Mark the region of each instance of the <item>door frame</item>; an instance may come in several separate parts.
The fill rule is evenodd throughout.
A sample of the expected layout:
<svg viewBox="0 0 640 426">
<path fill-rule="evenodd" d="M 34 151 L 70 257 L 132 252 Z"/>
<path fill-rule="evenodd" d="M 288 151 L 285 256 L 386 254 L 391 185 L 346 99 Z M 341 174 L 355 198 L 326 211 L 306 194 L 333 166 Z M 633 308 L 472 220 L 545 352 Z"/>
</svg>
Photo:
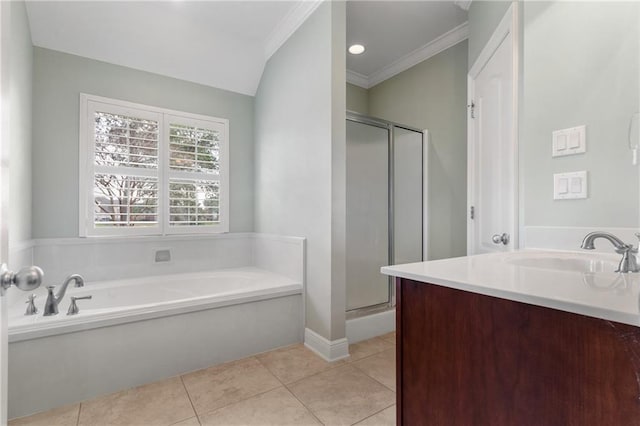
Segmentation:
<svg viewBox="0 0 640 426">
<path fill-rule="evenodd" d="M 512 106 L 513 118 L 511 139 L 513 151 L 514 174 L 513 197 L 513 229 L 510 230 L 512 249 L 517 249 L 520 245 L 519 231 L 520 227 L 519 202 L 519 149 L 518 136 L 519 130 L 518 126 L 519 120 L 518 112 L 519 96 L 519 47 L 520 43 L 519 26 L 519 12 L 518 3 L 514 1 L 510 5 L 505 14 L 470 69 L 467 78 L 468 104 L 471 105 L 475 96 L 475 80 L 506 37 L 511 33 L 512 43 Z M 473 179 L 476 169 L 475 128 L 468 113 L 467 138 L 468 159 L 467 164 L 467 255 L 473 255 L 475 244 L 474 221 L 471 217 L 471 207 L 476 205 L 477 196 Z"/>
<path fill-rule="evenodd" d="M 7 90 L 8 56 L 6 40 L 9 35 L 9 3 L 1 2 L 0 7 L 0 59 L 0 264 L 8 261 L 8 204 L 9 200 L 8 193 L 9 186 L 8 181 L 9 176 L 8 169 L 9 158 L 8 127 L 8 94 Z M 8 336 L 7 297 L 1 294 L 5 292 L 0 287 L 0 425 L 6 425 L 8 420 L 8 389 L 7 385 L 8 365 Z"/>
</svg>

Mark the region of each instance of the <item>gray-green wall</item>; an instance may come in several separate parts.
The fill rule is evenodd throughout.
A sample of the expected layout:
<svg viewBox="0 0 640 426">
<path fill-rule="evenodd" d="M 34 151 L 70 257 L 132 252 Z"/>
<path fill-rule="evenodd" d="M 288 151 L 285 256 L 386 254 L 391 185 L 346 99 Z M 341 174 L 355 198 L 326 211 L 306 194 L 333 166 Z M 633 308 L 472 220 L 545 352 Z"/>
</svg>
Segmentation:
<svg viewBox="0 0 640 426">
<path fill-rule="evenodd" d="M 33 238 L 78 237 L 78 165 L 79 93 L 86 93 L 160 107 L 229 119 L 230 167 L 230 231 L 253 231 L 253 124 L 253 97 L 81 57 L 36 47 L 34 51 L 33 90 Z"/>
<path fill-rule="evenodd" d="M 429 260 L 466 255 L 466 168 L 467 154 L 466 112 L 468 43 L 464 41 L 373 87 L 368 90 L 369 103 L 368 107 L 369 115 L 423 129 L 428 129 L 430 134 L 428 178 Z"/>
<path fill-rule="evenodd" d="M 367 89 L 348 83 L 346 85 L 346 107 L 347 111 L 357 112 L 364 115 L 368 115 L 369 109 L 369 92 Z"/>
<path fill-rule="evenodd" d="M 491 36 L 512 2 L 508 0 L 501 1 L 479 0 L 471 1 L 471 5 L 468 12 L 469 34 L 469 40 L 468 67 L 471 68 L 483 48 Z"/>
<path fill-rule="evenodd" d="M 638 166 L 633 166 L 631 152 L 628 146 L 628 125 L 631 115 L 640 110 L 640 56 L 640 4 L 636 2 L 527 2 L 520 5 L 524 10 L 523 90 L 520 129 L 521 169 L 525 226 L 638 227 L 639 185 Z M 579 125 L 587 125 L 587 152 L 583 154 L 551 158 L 552 131 Z M 553 173 L 588 170 L 588 199 L 553 201 Z"/>
<path fill-rule="evenodd" d="M 324 2 L 315 11 L 268 61 L 265 67 L 255 99 L 256 130 L 255 135 L 256 182 L 255 189 L 255 230 L 259 232 L 306 237 L 306 326 L 330 341 L 345 337 L 345 288 L 344 265 L 334 265 L 335 258 L 341 256 L 344 264 L 344 240 L 343 229 L 344 225 L 345 73 L 344 47 L 345 43 L 344 2 Z"/>
<path fill-rule="evenodd" d="M 3 41 L 3 54 L 8 54 L 8 69 L 4 70 L 8 75 L 8 97 L 7 110 L 2 112 L 8 116 L 8 132 L 10 161 L 9 166 L 9 193 L 10 209 L 8 209 L 9 225 L 9 245 L 11 250 L 16 244 L 30 240 L 32 235 L 31 222 L 32 201 L 31 190 L 32 112 L 32 83 L 33 49 L 31 41 L 29 25 L 24 1 L 3 2 L 3 14 L 7 12 L 9 19 L 9 37 Z"/>
</svg>

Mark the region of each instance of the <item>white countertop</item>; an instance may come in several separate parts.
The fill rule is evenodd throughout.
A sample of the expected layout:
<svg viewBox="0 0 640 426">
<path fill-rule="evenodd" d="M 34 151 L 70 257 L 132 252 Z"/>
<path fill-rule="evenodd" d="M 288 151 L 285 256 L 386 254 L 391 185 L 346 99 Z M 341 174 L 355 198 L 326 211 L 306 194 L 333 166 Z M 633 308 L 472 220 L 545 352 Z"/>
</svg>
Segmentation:
<svg viewBox="0 0 640 426">
<path fill-rule="evenodd" d="M 599 253 L 537 250 L 523 250 L 506 253 L 495 253 L 382 267 L 381 272 L 386 275 L 410 279 L 481 294 L 633 325 L 640 326 L 640 273 L 619 274 L 615 272 L 620 256 Z"/>
</svg>

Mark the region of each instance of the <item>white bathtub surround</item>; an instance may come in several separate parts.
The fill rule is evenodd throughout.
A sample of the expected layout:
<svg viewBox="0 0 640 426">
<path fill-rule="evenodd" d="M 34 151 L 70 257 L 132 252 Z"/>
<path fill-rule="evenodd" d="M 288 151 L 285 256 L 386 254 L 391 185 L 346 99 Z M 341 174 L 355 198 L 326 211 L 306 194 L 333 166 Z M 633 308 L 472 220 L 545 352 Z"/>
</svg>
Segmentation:
<svg viewBox="0 0 640 426">
<path fill-rule="evenodd" d="M 9 418 L 18 417 L 240 358 L 302 341 L 304 326 L 304 254 L 305 240 L 301 238 L 251 234 L 226 234 L 204 237 L 139 238 L 129 239 L 80 239 L 37 241 L 33 249 L 35 262 L 45 269 L 45 284 L 60 284 L 69 273 L 79 273 L 85 276 L 85 287 L 79 288 L 69 287 L 56 317 L 41 316 L 46 293 L 44 287 L 38 289 L 36 303 L 41 313 L 24 317 L 25 303 L 21 298 L 10 306 L 9 340 Z M 94 299 L 77 301 L 81 312 L 76 316 L 66 316 L 70 296 L 92 295 Z M 158 248 L 171 250 L 171 261 L 156 263 L 154 254 Z"/>
<path fill-rule="evenodd" d="M 395 331 L 396 312 L 394 308 L 388 310 L 358 317 L 347 319 L 346 324 L 346 334 L 349 344 L 353 344 Z"/>
<path fill-rule="evenodd" d="M 527 249 L 580 250 L 580 245 L 583 239 L 588 233 L 596 231 L 607 232 L 614 234 L 626 243 L 631 244 L 638 245 L 638 239 L 634 234 L 640 230 L 639 228 L 605 228 L 583 227 L 564 227 L 542 226 L 525 226 L 521 235 L 521 247 Z M 613 247 L 608 241 L 597 241 L 595 251 L 605 253 L 613 253 Z"/>
<path fill-rule="evenodd" d="M 33 254 L 34 240 L 27 240 L 20 242 L 14 243 L 10 243 L 9 248 L 9 262 L 11 263 L 11 267 L 15 269 L 19 269 L 25 266 L 30 266 L 32 261 Z"/>
<path fill-rule="evenodd" d="M 305 328 L 304 337 L 304 345 L 325 360 L 331 362 L 349 358 L 349 345 L 347 338 L 343 338 L 331 341 L 328 340 L 312 330 L 308 328 Z"/>
<path fill-rule="evenodd" d="M 9 344 L 9 418 L 18 417 L 148 383 L 191 371 L 234 360 L 301 341 L 301 294 L 176 315 L 23 341 Z"/>
<path fill-rule="evenodd" d="M 32 259 L 33 263 L 41 267 L 45 273 L 45 285 L 59 285 L 70 273 L 79 273 L 88 281 L 105 281 L 122 278 L 131 278 L 249 266 L 256 266 L 298 280 L 303 279 L 304 238 L 252 233 L 229 233 L 223 234 L 200 236 L 128 237 L 61 238 L 51 239 L 38 239 L 27 242 L 18 251 L 9 253 L 21 259 Z M 171 262 L 155 262 L 155 251 L 159 249 L 169 249 L 171 254 Z M 268 255 L 273 252 L 280 255 Z"/>
<path fill-rule="evenodd" d="M 295 280 L 303 280 L 305 275 L 306 244 L 302 238 L 285 237 L 266 234 L 256 234 L 251 234 L 252 246 L 252 264 L 256 267 L 268 270 Z"/>
<path fill-rule="evenodd" d="M 405 278 L 500 298 L 633 325 L 640 326 L 640 310 L 638 303 L 640 296 L 640 273 L 615 273 L 621 255 L 587 252 L 578 252 L 543 250 L 523 250 L 506 253 L 495 253 L 418 263 L 383 267 L 382 272 L 387 275 Z"/>
</svg>

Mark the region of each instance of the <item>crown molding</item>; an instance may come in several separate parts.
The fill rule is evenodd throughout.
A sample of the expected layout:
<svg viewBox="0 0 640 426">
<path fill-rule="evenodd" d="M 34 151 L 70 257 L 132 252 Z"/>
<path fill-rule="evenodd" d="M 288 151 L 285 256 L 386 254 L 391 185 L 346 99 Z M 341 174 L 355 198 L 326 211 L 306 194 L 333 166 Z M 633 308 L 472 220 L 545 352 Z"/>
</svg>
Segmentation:
<svg viewBox="0 0 640 426">
<path fill-rule="evenodd" d="M 463 10 L 468 11 L 470 7 L 472 0 L 455 0 L 454 3 L 457 6 Z"/>
<path fill-rule="evenodd" d="M 395 61 L 389 65 L 375 72 L 368 76 L 369 84 L 370 88 L 412 67 L 461 42 L 468 38 L 469 33 L 468 22 L 466 22 L 445 33 L 432 41 Z"/>
<path fill-rule="evenodd" d="M 317 8 L 324 0 L 302 0 L 286 14 L 267 38 L 265 45 L 265 60 L 269 59 L 288 39 Z"/>
<path fill-rule="evenodd" d="M 347 82 L 363 88 L 368 89 L 410 68 L 467 39 L 469 34 L 468 21 L 439 36 L 439 37 L 402 57 L 368 76 L 347 69 Z"/>
<path fill-rule="evenodd" d="M 369 89 L 369 80 L 367 76 L 356 72 L 351 70 L 346 70 L 346 81 L 351 84 L 358 86 L 365 89 Z"/>
</svg>

